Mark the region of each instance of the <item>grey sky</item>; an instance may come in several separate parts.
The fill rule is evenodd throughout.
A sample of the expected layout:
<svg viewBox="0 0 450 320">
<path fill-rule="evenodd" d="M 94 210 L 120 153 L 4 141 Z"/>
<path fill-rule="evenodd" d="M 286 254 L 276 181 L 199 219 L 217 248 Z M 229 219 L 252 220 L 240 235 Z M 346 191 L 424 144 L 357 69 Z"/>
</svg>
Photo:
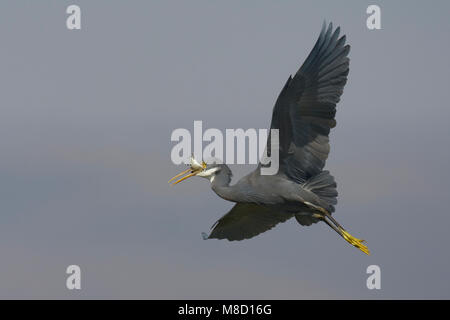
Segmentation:
<svg viewBox="0 0 450 320">
<path fill-rule="evenodd" d="M 399 1 L 202 1 L 1 1 L 0 6 L 0 113 L 0 210 L 0 298 L 450 298 L 448 227 L 450 109 L 449 70 L 450 42 L 449 1 Z M 324 224 L 303 228 L 293 220 L 246 242 L 203 241 L 200 235 L 233 205 L 218 198 L 202 178 L 171 187 L 166 181 L 181 169 L 170 163 L 171 133 L 175 128 L 192 128 L 194 120 L 203 120 L 204 128 L 267 128 L 275 99 L 288 76 L 296 71 L 314 44 L 324 19 L 340 26 L 352 47 L 349 79 L 338 107 L 337 126 L 331 133 L 331 154 L 326 166 L 338 181 L 339 201 L 335 216 L 354 235 L 364 237 L 373 253 L 369 258 L 350 246 Z M 65 289 L 65 268 L 72 263 L 82 268 L 82 291 L 74 292 Z M 65 25 L 67 5 L 77 3 L 82 9 L 82 31 L 68 31 Z M 382 8 L 382 31 L 369 31 L 365 25 L 367 5 L 377 3 Z M 366 289 L 366 268 L 373 263 L 382 267 L 382 290 Z M 236 180 L 254 166 L 233 166 Z"/>
</svg>

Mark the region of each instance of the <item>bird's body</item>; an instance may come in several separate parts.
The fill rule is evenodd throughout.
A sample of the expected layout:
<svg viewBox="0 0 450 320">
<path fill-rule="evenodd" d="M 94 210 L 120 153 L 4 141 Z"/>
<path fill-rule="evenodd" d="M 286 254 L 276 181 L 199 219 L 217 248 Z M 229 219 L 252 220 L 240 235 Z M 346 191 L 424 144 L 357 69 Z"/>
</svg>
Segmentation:
<svg viewBox="0 0 450 320">
<path fill-rule="evenodd" d="M 247 225 L 238 220 L 246 216 L 242 211 L 235 218 L 239 228 L 237 234 L 223 234 L 222 236 L 230 240 L 240 240 L 253 237 L 257 229 L 260 233 L 269 229 L 278 223 L 283 222 L 294 216 L 301 225 L 308 225 L 320 221 L 314 216 L 317 210 L 314 206 L 325 208 L 330 212 L 334 211 L 333 203 L 335 203 L 337 194 L 335 190 L 336 185 L 329 173 L 325 171 L 302 184 L 293 181 L 280 170 L 276 175 L 261 175 L 259 168 L 243 177 L 236 184 L 229 186 L 231 171 L 226 165 L 220 165 L 212 164 L 213 168 L 221 168 L 214 176 L 211 183 L 212 190 L 223 199 L 237 203 L 237 208 L 242 204 L 246 204 L 246 209 L 250 208 L 257 210 L 271 211 L 272 218 L 268 224 L 266 217 L 256 214 Z M 220 227 L 216 226 L 209 238 L 217 238 Z M 330 194 L 332 198 L 321 197 L 319 193 L 324 191 Z"/>
<path fill-rule="evenodd" d="M 320 198 L 310 191 L 306 189 L 301 185 L 291 180 L 284 174 L 280 172 L 275 175 L 261 175 L 258 169 L 241 178 L 236 184 L 231 186 L 222 183 L 223 180 L 215 178 L 212 184 L 212 188 L 218 195 L 226 200 L 239 203 L 252 203 L 260 205 L 272 206 L 276 206 L 286 212 L 294 213 L 300 211 L 306 207 L 303 201 L 315 202 L 320 206 Z"/>
<path fill-rule="evenodd" d="M 267 155 L 277 151 L 280 163 L 278 172 L 274 175 L 264 175 L 261 170 L 262 166 L 261 162 L 254 171 L 240 179 L 236 184 L 230 186 L 232 171 L 224 164 L 199 164 L 195 159 L 191 159 L 191 169 L 182 173 L 191 172 L 176 182 L 180 182 L 188 177 L 196 175 L 210 180 L 212 190 L 223 199 L 237 203 L 230 211 L 216 222 L 207 238 L 238 240 L 251 238 L 293 217 L 302 225 L 310 225 L 319 221 L 324 221 L 347 241 L 367 254 L 369 252 L 363 241 L 353 237 L 341 227 L 331 215 L 337 202 L 336 182 L 331 174 L 323 169 L 330 149 L 328 134 L 335 125 L 336 106 L 343 91 L 349 70 L 349 45 L 345 45 L 345 36 L 339 37 L 339 27 L 334 32 L 331 22 L 327 29 L 324 25 L 317 41 L 310 54 L 296 74 L 288 79 L 277 100 L 272 115 L 271 128 L 279 131 L 279 142 L 277 150 L 271 150 L 270 136 L 267 145 Z"/>
</svg>

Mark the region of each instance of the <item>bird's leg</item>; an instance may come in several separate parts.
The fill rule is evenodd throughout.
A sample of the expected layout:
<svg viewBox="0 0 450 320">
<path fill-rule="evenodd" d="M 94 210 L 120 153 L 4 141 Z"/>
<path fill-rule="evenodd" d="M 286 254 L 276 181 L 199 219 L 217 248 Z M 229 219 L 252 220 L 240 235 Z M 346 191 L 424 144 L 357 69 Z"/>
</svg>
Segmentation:
<svg viewBox="0 0 450 320">
<path fill-rule="evenodd" d="M 363 244 L 366 240 L 359 239 L 355 237 L 354 237 L 349 233 L 342 227 L 339 225 L 335 219 L 334 220 L 328 212 L 326 215 L 324 215 L 322 220 L 339 234 L 349 243 L 368 255 L 370 255 L 370 252 L 367 246 Z M 334 225 L 327 220 L 327 218 L 331 220 L 335 225 Z"/>
<path fill-rule="evenodd" d="M 370 255 L 370 252 L 367 246 L 362 243 L 366 240 L 359 239 L 354 237 L 345 230 L 331 215 L 327 210 L 318 206 L 313 205 L 309 203 L 305 204 L 312 206 L 321 212 L 313 215 L 313 216 L 323 221 L 334 230 L 341 236 L 349 243 L 368 255 Z"/>
</svg>

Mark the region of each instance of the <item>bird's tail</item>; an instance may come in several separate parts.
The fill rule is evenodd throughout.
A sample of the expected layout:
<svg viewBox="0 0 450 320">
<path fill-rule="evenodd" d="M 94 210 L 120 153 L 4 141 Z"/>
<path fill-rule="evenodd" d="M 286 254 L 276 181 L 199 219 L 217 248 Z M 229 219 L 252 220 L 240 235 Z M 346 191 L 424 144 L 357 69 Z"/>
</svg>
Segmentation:
<svg viewBox="0 0 450 320">
<path fill-rule="evenodd" d="M 366 254 L 370 256 L 370 251 L 364 244 L 364 240 L 359 239 L 354 237 L 343 228 L 330 214 L 334 211 L 334 207 L 337 203 L 337 196 L 336 183 L 333 176 L 327 171 L 322 171 L 322 172 L 308 180 L 306 182 L 303 186 L 306 189 L 316 194 L 320 199 L 321 204 L 319 205 L 306 202 L 305 203 L 319 212 L 309 218 L 318 220 L 321 220 L 325 222 L 348 242 L 359 249 Z M 299 223 L 304 224 L 298 218 Z"/>
<path fill-rule="evenodd" d="M 322 171 L 322 172 L 311 178 L 304 183 L 303 188 L 312 192 L 317 195 L 320 199 L 322 207 L 326 209 L 330 213 L 335 211 L 334 205 L 338 204 L 337 203 L 337 199 L 338 193 L 336 189 L 337 185 L 333 176 L 327 171 Z"/>
</svg>

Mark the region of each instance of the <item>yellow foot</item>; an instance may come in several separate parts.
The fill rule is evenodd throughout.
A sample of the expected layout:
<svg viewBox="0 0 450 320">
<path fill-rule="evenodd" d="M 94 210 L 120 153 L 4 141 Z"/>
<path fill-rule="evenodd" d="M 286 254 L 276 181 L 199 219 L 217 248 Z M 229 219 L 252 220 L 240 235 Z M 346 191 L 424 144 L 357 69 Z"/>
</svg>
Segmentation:
<svg viewBox="0 0 450 320">
<path fill-rule="evenodd" d="M 345 240 L 363 252 L 368 255 L 370 255 L 370 252 L 367 246 L 366 246 L 362 243 L 366 241 L 364 240 L 358 239 L 349 234 L 348 232 L 342 229 L 341 230 L 342 234 Z"/>
</svg>

